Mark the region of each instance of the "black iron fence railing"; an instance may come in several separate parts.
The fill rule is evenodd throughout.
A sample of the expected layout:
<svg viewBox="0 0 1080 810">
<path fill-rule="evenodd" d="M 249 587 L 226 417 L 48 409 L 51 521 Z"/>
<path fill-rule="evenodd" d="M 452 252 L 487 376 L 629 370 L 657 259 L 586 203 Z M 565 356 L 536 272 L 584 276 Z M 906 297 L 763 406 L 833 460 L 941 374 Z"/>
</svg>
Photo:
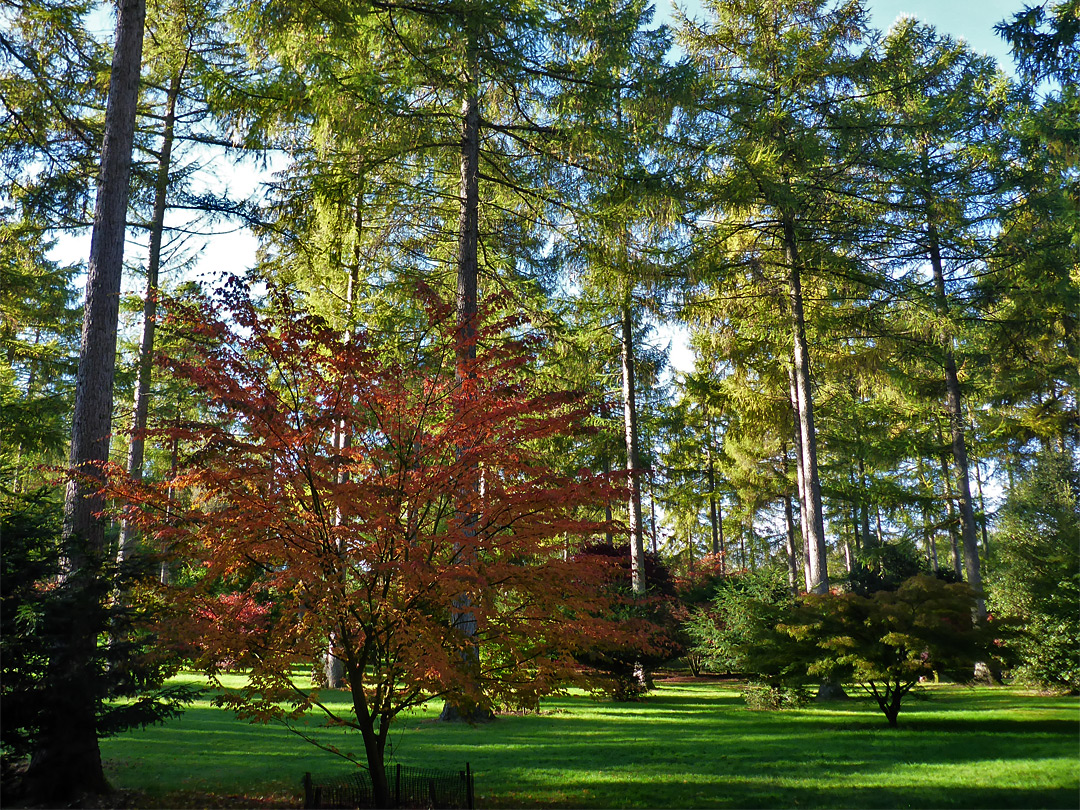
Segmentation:
<svg viewBox="0 0 1080 810">
<path fill-rule="evenodd" d="M 474 810 L 473 774 L 467 762 L 462 771 L 445 771 L 409 767 L 396 764 L 385 767 L 389 792 L 388 808 L 416 808 L 424 810 Z M 304 808 L 378 808 L 369 771 L 358 767 L 353 773 L 332 777 L 313 777 L 311 773 L 304 773 Z"/>
</svg>

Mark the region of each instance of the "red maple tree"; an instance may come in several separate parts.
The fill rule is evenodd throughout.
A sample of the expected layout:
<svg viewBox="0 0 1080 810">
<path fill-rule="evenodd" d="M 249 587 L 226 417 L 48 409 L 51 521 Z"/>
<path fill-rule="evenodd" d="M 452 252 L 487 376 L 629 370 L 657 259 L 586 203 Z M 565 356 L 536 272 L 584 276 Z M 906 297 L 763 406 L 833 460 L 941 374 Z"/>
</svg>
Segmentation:
<svg viewBox="0 0 1080 810">
<path fill-rule="evenodd" d="M 614 528 L 591 518 L 612 495 L 612 481 L 583 471 L 572 477 L 554 470 L 541 450 L 546 440 L 582 428 L 588 407 L 575 393 L 536 390 L 527 344 L 502 336 L 523 331 L 504 321 L 478 329 L 475 367 L 455 376 L 454 313 L 433 300 L 428 305 L 428 327 L 410 341 L 400 336 L 390 352 L 363 330 L 345 334 L 298 310 L 281 292 L 271 291 L 272 306 L 260 313 L 240 282 L 232 282 L 211 299 L 169 305 L 174 328 L 188 331 L 195 357 L 164 361 L 206 400 L 198 422 L 160 426 L 152 434 L 193 447 L 187 466 L 166 482 L 142 483 L 113 470 L 111 493 L 143 532 L 201 562 L 201 585 L 188 595 L 203 663 L 213 675 L 223 663 L 250 671 L 250 685 L 228 701 L 253 719 L 296 720 L 315 706 L 335 723 L 359 729 L 378 802 L 387 800 L 383 757 L 390 727 L 398 713 L 439 696 L 473 706 L 534 705 L 540 697 L 576 683 L 595 688 L 604 683 L 575 664 L 575 655 L 599 642 L 632 636 L 634 625 L 615 621 L 607 581 L 618 573 L 611 560 L 564 554 L 571 540 L 602 536 Z M 295 666 L 311 667 L 329 640 L 344 665 L 355 715 L 320 700 L 319 689 L 297 681 Z M 463 593 L 476 623 L 476 637 L 466 637 L 454 621 Z M 479 669 L 464 648 L 479 644 Z"/>
</svg>

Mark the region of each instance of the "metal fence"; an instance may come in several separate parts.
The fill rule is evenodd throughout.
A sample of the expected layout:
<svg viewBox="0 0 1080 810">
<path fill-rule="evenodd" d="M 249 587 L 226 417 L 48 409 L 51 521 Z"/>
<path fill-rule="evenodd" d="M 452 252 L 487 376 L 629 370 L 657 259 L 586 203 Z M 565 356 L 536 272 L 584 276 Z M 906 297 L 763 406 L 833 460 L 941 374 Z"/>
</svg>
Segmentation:
<svg viewBox="0 0 1080 810">
<path fill-rule="evenodd" d="M 474 810 L 473 776 L 468 762 L 465 769 L 457 772 L 407 767 L 399 764 L 387 766 L 386 771 L 390 808 L 416 808 L 424 810 Z M 359 768 L 349 774 L 335 777 L 313 777 L 311 773 L 304 773 L 304 808 L 377 808 L 372 782 L 368 770 Z"/>
</svg>

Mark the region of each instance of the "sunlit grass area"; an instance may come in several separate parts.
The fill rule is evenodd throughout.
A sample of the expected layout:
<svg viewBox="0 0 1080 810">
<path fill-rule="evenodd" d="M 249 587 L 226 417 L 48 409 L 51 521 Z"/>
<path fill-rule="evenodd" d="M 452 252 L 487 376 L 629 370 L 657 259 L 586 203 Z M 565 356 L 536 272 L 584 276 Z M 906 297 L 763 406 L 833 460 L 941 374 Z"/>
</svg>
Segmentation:
<svg viewBox="0 0 1080 810">
<path fill-rule="evenodd" d="M 475 727 L 435 723 L 439 705 L 403 718 L 393 734 L 393 759 L 404 764 L 458 770 L 468 761 L 476 775 L 477 804 L 482 807 L 861 807 L 1076 808 L 1080 802 L 1080 700 L 1042 696 L 1015 688 L 936 686 L 900 714 L 900 728 L 890 729 L 875 705 L 865 698 L 780 712 L 757 712 L 746 709 L 736 685 L 701 681 L 662 683 L 644 702 L 630 703 L 596 702 L 578 695 L 545 700 L 540 714 L 502 716 L 492 724 Z M 115 788 L 141 791 L 147 800 L 169 806 L 190 793 L 211 794 L 222 803 L 242 802 L 239 796 L 281 806 L 298 805 L 304 771 L 335 776 L 352 767 L 279 726 L 251 726 L 204 701 L 192 706 L 179 721 L 118 736 L 103 743 L 102 753 Z M 318 730 L 316 720 L 311 727 L 322 738 L 363 757 L 359 734 L 336 729 Z M 327 693 L 328 700 L 347 704 L 347 693 Z"/>
</svg>

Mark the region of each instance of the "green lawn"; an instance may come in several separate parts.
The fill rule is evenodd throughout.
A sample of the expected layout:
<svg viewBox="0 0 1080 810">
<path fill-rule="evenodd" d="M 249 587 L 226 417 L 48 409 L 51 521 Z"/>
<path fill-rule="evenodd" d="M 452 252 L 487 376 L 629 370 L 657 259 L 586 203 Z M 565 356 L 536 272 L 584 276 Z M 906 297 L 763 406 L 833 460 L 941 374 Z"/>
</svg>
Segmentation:
<svg viewBox="0 0 1080 810">
<path fill-rule="evenodd" d="M 640 807 L 1077 808 L 1080 804 L 1080 700 L 1046 697 L 1011 688 L 932 686 L 929 699 L 912 703 L 900 713 L 900 728 L 892 729 L 866 698 L 784 712 L 747 711 L 735 686 L 710 682 L 664 683 L 641 704 L 597 703 L 579 695 L 545 701 L 540 715 L 502 717 L 492 724 L 476 728 L 435 723 L 438 707 L 406 717 L 393 734 L 395 759 L 407 765 L 460 769 L 467 760 L 475 773 L 479 807 Z M 191 707 L 180 720 L 103 741 L 102 753 L 114 787 L 140 791 L 143 802 L 172 806 L 205 802 L 241 806 L 243 801 L 228 796 L 262 797 L 264 805 L 297 806 L 303 772 L 337 774 L 351 767 L 277 726 L 249 726 L 204 702 Z M 358 734 L 326 729 L 319 734 L 360 755 L 362 748 Z"/>
</svg>

